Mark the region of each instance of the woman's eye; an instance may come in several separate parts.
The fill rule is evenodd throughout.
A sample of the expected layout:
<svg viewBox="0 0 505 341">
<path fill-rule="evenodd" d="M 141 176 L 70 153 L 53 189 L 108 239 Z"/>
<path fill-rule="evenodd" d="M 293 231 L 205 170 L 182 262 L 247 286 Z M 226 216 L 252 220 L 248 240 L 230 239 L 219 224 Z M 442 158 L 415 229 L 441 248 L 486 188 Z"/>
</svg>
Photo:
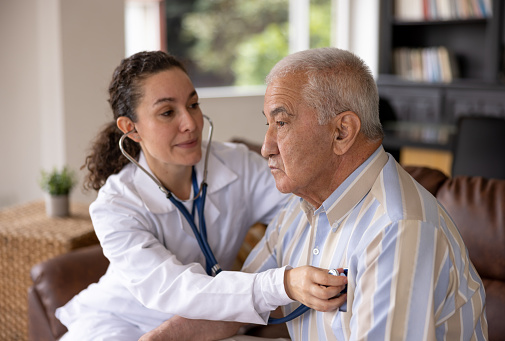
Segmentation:
<svg viewBox="0 0 505 341">
<path fill-rule="evenodd" d="M 200 103 L 196 102 L 197 103 L 194 103 L 189 106 L 191 109 L 195 109 L 199 107 Z"/>
</svg>

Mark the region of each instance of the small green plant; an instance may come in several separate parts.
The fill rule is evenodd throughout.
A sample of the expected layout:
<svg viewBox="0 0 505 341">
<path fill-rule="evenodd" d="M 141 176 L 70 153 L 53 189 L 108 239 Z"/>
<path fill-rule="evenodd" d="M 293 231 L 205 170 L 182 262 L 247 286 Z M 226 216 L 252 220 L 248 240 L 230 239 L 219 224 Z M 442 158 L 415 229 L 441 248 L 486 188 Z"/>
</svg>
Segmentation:
<svg viewBox="0 0 505 341">
<path fill-rule="evenodd" d="M 75 175 L 66 165 L 60 172 L 55 167 L 51 172 L 47 172 L 43 170 L 41 172 L 40 185 L 43 190 L 51 195 L 68 195 L 73 187 L 76 183 Z"/>
</svg>

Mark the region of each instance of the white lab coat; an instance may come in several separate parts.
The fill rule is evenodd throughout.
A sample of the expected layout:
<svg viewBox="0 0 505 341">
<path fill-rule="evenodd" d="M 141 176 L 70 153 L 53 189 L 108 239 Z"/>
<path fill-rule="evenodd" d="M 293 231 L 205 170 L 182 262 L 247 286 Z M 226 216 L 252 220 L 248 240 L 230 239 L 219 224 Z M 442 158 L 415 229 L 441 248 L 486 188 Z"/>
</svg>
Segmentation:
<svg viewBox="0 0 505 341">
<path fill-rule="evenodd" d="M 197 319 L 224 320 L 265 324 L 270 312 L 278 306 L 292 302 L 286 295 L 283 284 L 284 268 L 271 270 L 260 274 L 248 274 L 239 272 L 223 271 L 215 277 L 208 276 L 205 271 L 205 259 L 188 223 L 152 180 L 134 165 L 129 163 L 119 174 L 110 176 L 89 208 L 94 227 L 110 266 L 98 283 L 90 286 L 57 311 L 57 315 L 67 327 L 85 311 L 108 312 L 138 326 L 145 331 L 151 330 L 174 315 Z M 278 192 L 266 161 L 240 144 L 213 142 L 208 164 L 208 186 L 205 211 L 208 241 L 219 263 L 224 270 L 231 268 L 249 227 L 257 221 L 269 223 L 288 197 Z M 198 185 L 202 178 L 204 157 L 196 166 Z M 141 165 L 149 169 L 142 153 L 139 160 Z"/>
</svg>

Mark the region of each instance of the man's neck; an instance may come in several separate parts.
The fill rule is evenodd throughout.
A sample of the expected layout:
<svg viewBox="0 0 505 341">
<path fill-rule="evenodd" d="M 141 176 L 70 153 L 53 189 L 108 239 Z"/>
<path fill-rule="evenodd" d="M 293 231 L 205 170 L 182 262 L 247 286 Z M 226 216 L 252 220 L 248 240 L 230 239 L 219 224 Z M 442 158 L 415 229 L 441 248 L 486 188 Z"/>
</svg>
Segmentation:
<svg viewBox="0 0 505 341">
<path fill-rule="evenodd" d="M 368 141 L 363 141 L 350 149 L 344 155 L 336 156 L 335 160 L 332 162 L 331 173 L 326 179 L 326 181 L 321 183 L 316 186 L 310 188 L 310 192 L 304 193 L 294 193 L 312 205 L 315 209 L 319 208 L 328 197 L 362 164 L 377 150 L 383 141 L 370 142 Z"/>
</svg>

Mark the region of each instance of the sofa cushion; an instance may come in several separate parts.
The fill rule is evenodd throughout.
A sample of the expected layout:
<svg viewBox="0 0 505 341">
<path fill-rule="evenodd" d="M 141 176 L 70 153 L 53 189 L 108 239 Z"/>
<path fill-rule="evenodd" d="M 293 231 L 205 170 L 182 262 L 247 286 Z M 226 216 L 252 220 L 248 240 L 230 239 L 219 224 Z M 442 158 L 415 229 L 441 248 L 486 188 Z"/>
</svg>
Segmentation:
<svg viewBox="0 0 505 341">
<path fill-rule="evenodd" d="M 469 256 L 481 277 L 505 281 L 505 180 L 487 179 L 480 177 L 469 177 L 459 176 L 446 181 L 437 193 L 437 198 L 447 210 L 457 225 L 469 252 Z"/>
</svg>

